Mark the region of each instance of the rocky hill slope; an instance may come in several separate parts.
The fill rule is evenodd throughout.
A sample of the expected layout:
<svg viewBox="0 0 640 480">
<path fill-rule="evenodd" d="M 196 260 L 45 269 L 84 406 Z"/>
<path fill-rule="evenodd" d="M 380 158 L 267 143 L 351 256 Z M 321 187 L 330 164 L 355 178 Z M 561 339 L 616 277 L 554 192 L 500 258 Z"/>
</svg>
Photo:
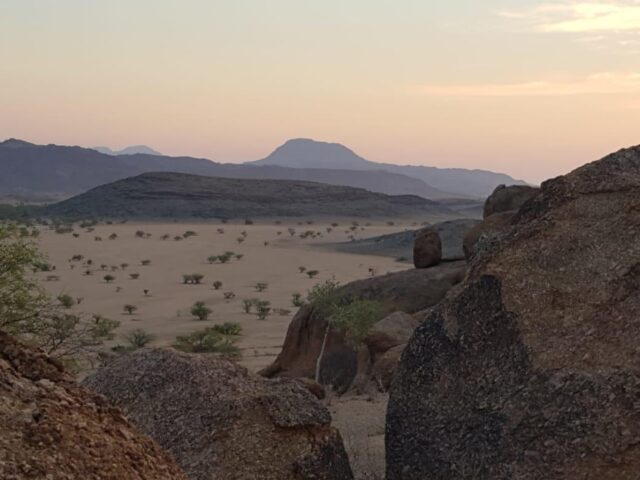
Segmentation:
<svg viewBox="0 0 640 480">
<path fill-rule="evenodd" d="M 119 412 L 102 398 L 78 386 L 63 370 L 61 366 L 41 353 L 18 342 L 6 334 L 0 331 L 0 477 L 4 480 L 42 479 L 73 480 L 79 479 L 112 480 L 132 479 L 143 480 L 185 480 L 186 478 L 169 454 L 163 450 L 153 441 L 137 431 Z"/>
<path fill-rule="evenodd" d="M 466 479 L 564 480 L 569 479 L 629 480 L 637 478 L 640 467 L 638 404 L 640 397 L 640 369 L 638 361 L 640 323 L 640 147 L 623 150 L 543 184 L 540 192 L 524 203 L 502 231 L 480 237 L 476 243 L 468 276 L 423 320 L 404 351 L 391 393 L 387 416 L 386 438 L 387 480 Z"/>
<path fill-rule="evenodd" d="M 290 168 L 274 165 L 258 165 L 217 163 L 206 159 L 187 157 L 175 157 L 127 152 L 117 155 L 85 148 L 53 145 L 37 145 L 19 140 L 11 139 L 0 143 L 0 195 L 44 196 L 67 197 L 107 183 L 148 172 L 174 172 L 230 178 L 300 180 L 363 188 L 372 191 L 391 195 L 408 194 L 431 198 L 450 197 L 456 195 L 441 192 L 419 179 L 381 169 L 357 172 L 343 168 L 317 169 Z"/>
<path fill-rule="evenodd" d="M 349 480 L 353 477 L 340 435 L 330 424 L 330 414 L 300 382 L 289 380 L 268 380 L 249 373 L 243 368 L 216 355 L 182 353 L 169 349 L 147 349 L 123 356 L 86 379 L 85 384 L 121 407 L 129 419 L 173 454 L 192 480 L 233 479 L 295 480 L 306 479 L 329 480 Z"/>
<path fill-rule="evenodd" d="M 415 215 L 428 216 L 452 216 L 453 212 L 435 202 L 414 196 L 389 196 L 360 189 L 315 183 L 274 180 L 251 180 L 218 178 L 175 173 L 148 173 L 95 188 L 85 193 L 45 208 L 45 215 L 81 218 L 92 217 L 135 218 L 228 218 L 325 215 L 359 217 L 367 216 L 402 217 Z"/>
</svg>

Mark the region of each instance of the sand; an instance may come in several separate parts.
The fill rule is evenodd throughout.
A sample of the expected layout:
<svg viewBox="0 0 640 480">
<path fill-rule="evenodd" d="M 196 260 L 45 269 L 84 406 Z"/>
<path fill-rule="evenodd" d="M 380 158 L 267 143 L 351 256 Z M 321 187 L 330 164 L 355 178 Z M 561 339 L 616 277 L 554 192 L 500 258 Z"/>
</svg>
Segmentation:
<svg viewBox="0 0 640 480">
<path fill-rule="evenodd" d="M 324 219 L 301 225 L 288 220 L 277 226 L 273 220 L 254 225 L 207 223 L 196 224 L 174 223 L 133 223 L 96 226 L 93 232 L 75 226 L 76 237 L 43 229 L 39 240 L 41 248 L 57 271 L 39 273 L 47 290 L 55 296 L 64 293 L 83 300 L 71 310 L 88 314 L 98 314 L 121 321 L 114 344 L 125 344 L 125 335 L 133 329 L 142 329 L 154 336 L 153 345 L 170 345 L 176 337 L 224 321 L 238 322 L 243 328 L 240 363 L 254 371 L 268 365 L 280 351 L 289 323 L 297 309 L 291 303 L 292 293 L 305 294 L 315 284 L 332 278 L 343 283 L 377 274 L 400 271 L 412 267 L 391 258 L 336 252 L 322 245 L 349 240 L 350 235 L 363 238 L 417 228 L 412 220 L 390 226 L 384 221 L 370 221 L 371 225 L 350 230 L 351 220 L 340 219 L 330 220 Z M 384 416 L 386 396 L 372 398 L 352 396 L 328 401 L 335 424 L 342 432 L 358 478 L 381 478 L 384 465 Z M 289 311 L 270 315 L 265 321 L 243 311 L 242 300 L 254 298 L 270 301 L 273 308 Z M 195 301 L 204 301 L 213 312 L 207 321 L 196 320 L 189 311 Z M 231 251 L 244 255 L 240 260 L 234 259 L 226 264 L 209 264 L 207 257 Z M 182 284 L 182 274 L 201 273 L 205 276 L 201 285 Z M 69 261 L 74 254 L 93 261 L 92 274 L 87 276 L 81 262 Z M 302 239 L 297 235 L 307 230 L 321 231 L 324 237 Z M 300 265 L 320 272 L 313 280 L 298 270 Z M 123 308 L 127 303 L 139 307 L 133 316 L 125 313 Z M 177 242 L 174 237 L 193 230 L 198 234 Z M 263 281 L 269 285 L 264 292 L 257 292 L 254 285 Z M 216 291 L 211 284 L 218 279 L 224 285 Z M 224 292 L 234 292 L 235 298 L 225 301 Z M 136 231 L 144 231 L 150 238 L 137 238 Z M 59 281 L 46 281 L 46 277 L 53 274 L 59 277 Z M 116 278 L 108 284 L 104 278 L 108 273 Z M 340 223 L 329 233 L 325 230 L 334 222 Z M 289 236 L 288 227 L 296 229 L 296 236 Z M 138 280 L 129 278 L 131 273 L 140 273 Z M 246 232 L 246 239 L 238 244 L 242 232 Z M 144 259 L 152 262 L 146 266 L 140 264 Z M 165 234 L 170 236 L 169 240 L 160 239 Z M 129 264 L 124 270 L 119 266 L 124 263 Z M 115 232 L 117 239 L 108 239 Z"/>
<path fill-rule="evenodd" d="M 53 273 L 59 277 L 59 281 L 44 281 L 47 290 L 55 296 L 66 293 L 83 301 L 72 310 L 89 314 L 98 314 L 121 321 L 117 343 L 125 343 L 124 336 L 133 329 L 142 329 L 154 336 L 153 345 L 168 345 L 179 335 L 227 321 L 240 323 L 244 331 L 239 343 L 242 353 L 240 363 L 255 371 L 269 364 L 280 350 L 288 325 L 297 308 L 291 304 L 292 293 L 305 294 L 316 283 L 333 278 L 344 283 L 371 275 L 407 269 L 408 265 L 390 258 L 339 253 L 323 248 L 316 248 L 319 244 L 346 241 L 353 232 L 345 233 L 352 222 L 335 220 L 341 224 L 328 234 L 325 229 L 333 222 L 326 221 L 301 226 L 294 223 L 245 225 L 241 224 L 137 224 L 98 225 L 92 233 L 75 226 L 76 237 L 44 230 L 39 241 L 42 250 L 56 268 L 55 272 L 38 274 L 44 279 Z M 259 320 L 255 314 L 245 314 L 241 300 L 254 298 L 270 301 L 273 309 L 282 309 L 289 312 L 272 313 L 266 320 Z M 390 226 L 381 221 L 357 230 L 358 237 L 378 235 L 409 228 L 411 224 Z M 213 312 L 207 321 L 199 321 L 190 314 L 190 309 L 195 301 L 203 301 Z M 239 260 L 234 259 L 226 264 L 208 264 L 207 257 L 233 251 L 244 256 Z M 204 274 L 202 285 L 182 284 L 182 274 Z M 81 262 L 69 261 L 74 254 L 93 261 L 91 276 L 87 276 Z M 322 231 L 324 238 L 302 239 L 297 234 L 307 230 Z M 299 265 L 320 272 L 313 280 L 298 270 Z M 177 242 L 172 238 L 190 229 L 198 234 Z M 129 303 L 139 309 L 132 315 L 125 313 L 123 307 Z M 263 281 L 269 285 L 264 292 L 257 292 L 254 285 Z M 149 239 L 135 237 L 138 230 L 150 235 Z M 224 283 L 220 290 L 215 290 L 212 285 L 215 280 Z M 233 292 L 236 298 L 225 300 L 224 292 Z M 242 244 L 237 241 L 243 231 L 248 234 Z M 103 278 L 109 274 L 116 278 L 111 284 Z M 288 227 L 296 228 L 296 236 L 289 236 Z M 140 273 L 137 280 L 129 278 L 131 273 Z M 140 264 L 144 260 L 152 261 L 147 267 Z M 169 240 L 160 239 L 165 234 L 170 236 Z M 129 264 L 124 270 L 119 266 L 124 263 Z M 117 239 L 108 239 L 115 232 Z M 218 233 L 219 228 L 225 229 L 223 234 Z M 103 241 L 94 241 L 98 235 Z M 104 263 L 106 270 L 99 269 Z"/>
</svg>

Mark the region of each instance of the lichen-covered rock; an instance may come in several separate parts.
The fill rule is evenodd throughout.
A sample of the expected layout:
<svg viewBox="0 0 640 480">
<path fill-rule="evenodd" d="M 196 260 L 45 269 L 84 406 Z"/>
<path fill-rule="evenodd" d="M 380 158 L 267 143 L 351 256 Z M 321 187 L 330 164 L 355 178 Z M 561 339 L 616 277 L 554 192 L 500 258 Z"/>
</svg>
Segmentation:
<svg viewBox="0 0 640 480">
<path fill-rule="evenodd" d="M 527 201 L 535 196 L 539 192 L 540 188 L 523 185 L 513 185 L 511 186 L 499 185 L 487 199 L 484 206 L 483 217 L 485 218 L 498 213 L 510 211 L 516 211 Z"/>
<path fill-rule="evenodd" d="M 414 266 L 417 268 L 426 268 L 431 267 L 440 263 L 442 259 L 442 243 L 439 234 L 434 230 L 428 228 L 420 231 L 414 240 L 413 255 Z"/>
<path fill-rule="evenodd" d="M 543 184 L 541 192 L 523 205 L 513 219 L 511 228 L 487 253 L 473 258 L 467 278 L 419 326 L 405 349 L 391 391 L 387 416 L 386 447 L 388 480 L 446 479 L 585 480 L 636 480 L 640 471 L 640 423 L 638 415 L 640 398 L 640 147 L 624 150 Z"/>
<path fill-rule="evenodd" d="M 307 479 L 330 480 L 349 480 L 353 478 L 340 435 L 332 426 L 330 414 L 301 383 L 287 379 L 268 380 L 250 373 L 246 369 L 218 356 L 186 354 L 170 349 L 145 349 L 119 358 L 86 379 L 84 383 L 92 389 L 104 395 L 121 408 L 130 420 L 173 454 L 191 480 L 234 479 L 294 480 Z"/>
<path fill-rule="evenodd" d="M 385 313 L 400 311 L 411 313 L 418 312 L 436 304 L 444 297 L 451 287 L 461 281 L 467 266 L 465 261 L 442 264 L 429 269 L 414 269 L 353 282 L 341 287 L 340 294 L 356 298 L 375 300 L 381 303 Z M 297 312 L 289 326 L 282 350 L 274 362 L 259 373 L 267 377 L 314 377 L 316 364 L 326 330 L 327 320 L 322 311 L 307 304 Z M 338 331 L 331 330 L 327 340 L 321 368 L 320 381 L 326 385 L 332 385 L 339 391 L 346 391 L 352 384 L 358 372 L 361 373 L 369 367 L 360 364 L 369 360 L 356 352 Z"/>
<path fill-rule="evenodd" d="M 101 397 L 78 386 L 59 364 L 40 352 L 20 343 L 5 333 L 0 332 L 0 477 L 4 480 L 42 479 L 69 480 L 85 479 L 92 480 L 182 480 L 186 478 L 170 455 L 149 438 L 139 432 L 113 407 Z"/>
</svg>

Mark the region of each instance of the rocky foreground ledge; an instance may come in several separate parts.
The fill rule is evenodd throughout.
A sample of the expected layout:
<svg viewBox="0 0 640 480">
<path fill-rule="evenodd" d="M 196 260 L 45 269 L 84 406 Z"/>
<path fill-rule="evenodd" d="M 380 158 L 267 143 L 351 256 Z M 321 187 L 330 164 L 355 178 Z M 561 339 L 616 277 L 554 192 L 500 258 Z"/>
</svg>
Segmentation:
<svg viewBox="0 0 640 480">
<path fill-rule="evenodd" d="M 404 352 L 391 391 L 386 430 L 387 480 L 458 479 L 569 479 L 632 480 L 640 476 L 640 147 L 621 151 L 543 184 L 540 192 L 526 202 L 498 233 L 479 236 L 466 279 L 433 309 L 416 331 Z"/>
<path fill-rule="evenodd" d="M 117 409 L 109 405 L 103 398 L 80 387 L 66 374 L 61 366 L 37 350 L 25 346 L 5 333 L 0 332 L 0 478 L 4 480 L 42 479 L 69 480 L 87 479 L 98 480 L 146 479 L 151 480 L 186 480 L 185 476 L 170 455 L 150 439 L 136 430 Z"/>
</svg>

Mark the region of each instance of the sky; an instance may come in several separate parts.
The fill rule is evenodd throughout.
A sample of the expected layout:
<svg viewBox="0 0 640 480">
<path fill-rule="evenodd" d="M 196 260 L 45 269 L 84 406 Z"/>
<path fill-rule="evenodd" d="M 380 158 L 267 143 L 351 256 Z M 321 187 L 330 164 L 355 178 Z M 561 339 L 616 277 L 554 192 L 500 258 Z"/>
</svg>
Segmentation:
<svg viewBox="0 0 640 480">
<path fill-rule="evenodd" d="M 342 143 L 370 160 L 406 164 L 491 169 L 536 183 L 622 148 L 640 143 L 640 0 L 587 1 L 559 0 L 1 0 L 0 5 L 0 139 L 14 137 L 34 142 L 119 148 L 141 143 L 167 154 L 200 156 L 219 161 L 237 162 L 262 158 L 287 139 L 301 137 Z"/>
</svg>

